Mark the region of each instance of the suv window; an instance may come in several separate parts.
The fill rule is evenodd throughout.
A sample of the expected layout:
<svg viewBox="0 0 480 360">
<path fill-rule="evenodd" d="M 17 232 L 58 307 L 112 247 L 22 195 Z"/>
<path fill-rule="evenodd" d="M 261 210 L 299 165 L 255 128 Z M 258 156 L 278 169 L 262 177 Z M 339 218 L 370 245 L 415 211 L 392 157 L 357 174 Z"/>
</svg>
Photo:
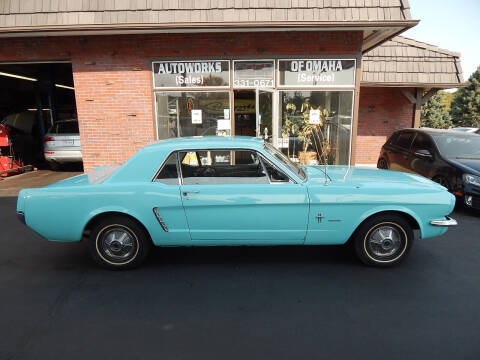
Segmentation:
<svg viewBox="0 0 480 360">
<path fill-rule="evenodd" d="M 413 138 L 414 133 L 412 132 L 404 132 L 400 133 L 395 143 L 395 145 L 405 149 L 409 149 L 411 145 Z"/>
<path fill-rule="evenodd" d="M 200 185 L 217 184 L 258 184 L 269 183 L 268 178 L 260 159 L 256 152 L 248 150 L 197 150 L 199 151 L 183 152 L 179 152 L 183 182 L 186 186 L 196 184 Z"/>
<path fill-rule="evenodd" d="M 429 150 L 432 154 L 433 150 L 433 144 L 429 137 L 426 135 L 422 133 L 418 132 L 413 143 L 412 148 L 413 151 L 424 150 Z"/>
<path fill-rule="evenodd" d="M 179 185 L 177 167 L 177 152 L 171 154 L 165 162 L 163 166 L 155 180 L 156 181 L 168 185 Z"/>
<path fill-rule="evenodd" d="M 79 126 L 77 121 L 62 121 L 57 123 L 52 126 L 52 127 L 48 132 L 52 134 L 79 134 Z"/>
<path fill-rule="evenodd" d="M 398 137 L 399 133 L 397 132 L 395 133 L 393 133 L 387 141 L 387 144 L 392 145 L 395 143 Z"/>
</svg>

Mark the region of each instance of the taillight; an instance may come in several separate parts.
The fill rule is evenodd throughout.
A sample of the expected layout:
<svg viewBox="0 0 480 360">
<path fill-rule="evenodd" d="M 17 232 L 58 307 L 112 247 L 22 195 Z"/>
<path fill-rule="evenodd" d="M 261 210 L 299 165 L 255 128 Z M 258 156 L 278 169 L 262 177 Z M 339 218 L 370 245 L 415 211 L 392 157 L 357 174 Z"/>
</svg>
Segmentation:
<svg viewBox="0 0 480 360">
<path fill-rule="evenodd" d="M 44 142 L 47 142 L 54 141 L 54 138 L 49 136 L 47 136 L 44 138 Z"/>
</svg>

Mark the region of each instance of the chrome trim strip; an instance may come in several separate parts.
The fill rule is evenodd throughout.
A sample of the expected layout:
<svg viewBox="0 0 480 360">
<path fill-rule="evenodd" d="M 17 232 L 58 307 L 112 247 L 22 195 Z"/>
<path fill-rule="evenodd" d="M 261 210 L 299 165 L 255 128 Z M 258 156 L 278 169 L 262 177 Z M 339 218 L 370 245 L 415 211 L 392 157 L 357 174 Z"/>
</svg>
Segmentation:
<svg viewBox="0 0 480 360">
<path fill-rule="evenodd" d="M 155 207 L 154 209 L 153 207 L 153 212 L 158 221 L 162 228 L 165 232 L 169 232 L 169 230 L 165 223 L 160 215 L 157 207 Z"/>
<path fill-rule="evenodd" d="M 448 216 L 445 216 L 446 220 L 434 220 L 429 223 L 434 226 L 445 227 L 457 226 L 458 224 L 456 220 Z"/>
</svg>

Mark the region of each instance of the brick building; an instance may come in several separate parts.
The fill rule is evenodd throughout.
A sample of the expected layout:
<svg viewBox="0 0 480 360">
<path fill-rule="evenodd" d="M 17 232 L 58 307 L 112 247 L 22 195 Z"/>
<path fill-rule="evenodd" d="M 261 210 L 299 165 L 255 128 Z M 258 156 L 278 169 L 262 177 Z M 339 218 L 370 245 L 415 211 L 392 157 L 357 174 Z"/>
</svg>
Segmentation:
<svg viewBox="0 0 480 360">
<path fill-rule="evenodd" d="M 319 122 L 329 147 L 328 162 L 336 164 L 376 164 L 380 146 L 395 129 L 419 125 L 420 105 L 438 89 L 456 87 L 463 82 L 459 54 L 399 36 L 403 32 L 417 24 L 419 20 L 411 20 L 408 0 L 323 0 L 319 1 L 285 0 L 145 0 L 75 1 L 59 0 L 41 1 L 2 1 L 0 10 L 0 115 L 33 107 L 41 121 L 45 117 L 52 123 L 63 117 L 78 116 L 85 172 L 94 167 L 121 163 L 147 143 L 172 136 L 225 135 L 255 135 L 265 137 L 297 161 L 303 148 L 302 125 Z M 27 85 L 17 85 L 22 82 L 32 82 L 32 95 L 28 95 Z"/>
</svg>

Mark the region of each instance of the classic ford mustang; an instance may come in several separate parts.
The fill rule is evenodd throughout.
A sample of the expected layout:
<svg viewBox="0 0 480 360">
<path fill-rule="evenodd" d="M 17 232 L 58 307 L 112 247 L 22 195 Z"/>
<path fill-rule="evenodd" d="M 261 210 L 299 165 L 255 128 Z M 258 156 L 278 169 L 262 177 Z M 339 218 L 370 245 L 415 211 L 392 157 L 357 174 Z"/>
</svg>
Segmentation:
<svg viewBox="0 0 480 360">
<path fill-rule="evenodd" d="M 54 241 L 87 241 L 93 257 L 101 266 L 114 269 L 134 268 L 144 261 L 151 246 L 292 245 L 351 244 L 362 262 L 369 265 L 384 266 L 396 264 L 406 256 L 414 241 L 414 230 L 418 230 L 420 239 L 444 234 L 448 226 L 456 225 L 456 221 L 447 216 L 454 209 L 455 197 L 443 187 L 421 176 L 393 171 L 342 166 L 299 166 L 274 147 L 258 138 L 242 137 L 194 137 L 163 140 L 143 148 L 122 166 L 98 168 L 90 173 L 70 178 L 42 188 L 21 190 L 18 197 L 17 214 L 23 222 L 44 238 Z"/>
</svg>

